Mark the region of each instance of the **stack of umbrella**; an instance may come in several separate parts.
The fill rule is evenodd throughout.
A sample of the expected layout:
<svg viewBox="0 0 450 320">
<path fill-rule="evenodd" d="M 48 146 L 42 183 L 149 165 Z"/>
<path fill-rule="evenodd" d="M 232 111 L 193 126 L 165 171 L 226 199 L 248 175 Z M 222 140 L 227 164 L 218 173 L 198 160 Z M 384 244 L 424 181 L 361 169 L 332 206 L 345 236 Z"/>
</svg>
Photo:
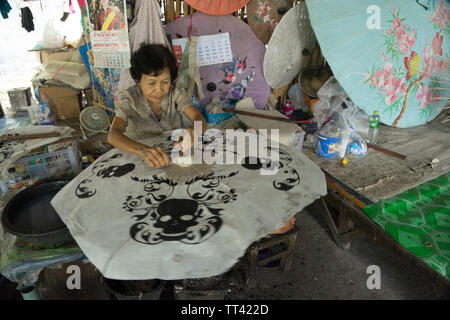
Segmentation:
<svg viewBox="0 0 450 320">
<path fill-rule="evenodd" d="M 199 11 L 191 16 L 186 16 L 168 24 L 166 28 L 167 33 L 172 39 L 223 33 L 229 32 L 233 61 L 225 63 L 199 67 L 203 96 L 198 95 L 200 104 L 205 105 L 211 102 L 213 98 L 219 98 L 224 108 L 232 108 L 241 100 L 246 97 L 252 97 L 256 109 L 265 109 L 270 93 L 270 87 L 279 88 L 289 83 L 307 63 L 314 48 L 315 39 L 309 21 L 306 6 L 302 3 L 292 8 L 292 2 L 287 0 L 253 0 L 213 1 L 186 0 L 188 4 Z M 241 9 L 247 5 L 247 24 L 230 14 Z M 293 41 L 286 41 L 286 34 L 293 35 Z"/>
</svg>

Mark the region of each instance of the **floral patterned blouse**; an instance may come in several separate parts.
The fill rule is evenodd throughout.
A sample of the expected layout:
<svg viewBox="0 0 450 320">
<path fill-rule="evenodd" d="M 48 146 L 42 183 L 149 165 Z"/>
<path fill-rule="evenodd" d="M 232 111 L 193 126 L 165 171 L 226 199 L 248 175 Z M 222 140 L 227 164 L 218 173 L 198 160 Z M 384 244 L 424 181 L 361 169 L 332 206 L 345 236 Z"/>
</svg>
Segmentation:
<svg viewBox="0 0 450 320">
<path fill-rule="evenodd" d="M 125 134 L 130 138 L 135 140 L 148 138 L 155 135 L 160 134 L 165 131 L 189 127 L 193 124 L 184 114 L 184 110 L 187 106 L 192 105 L 191 100 L 183 89 L 172 87 L 167 96 L 161 102 L 162 111 L 160 121 L 152 110 L 139 85 L 135 85 L 125 90 L 120 90 L 117 92 L 116 117 L 123 119 L 126 123 L 126 129 Z"/>
</svg>

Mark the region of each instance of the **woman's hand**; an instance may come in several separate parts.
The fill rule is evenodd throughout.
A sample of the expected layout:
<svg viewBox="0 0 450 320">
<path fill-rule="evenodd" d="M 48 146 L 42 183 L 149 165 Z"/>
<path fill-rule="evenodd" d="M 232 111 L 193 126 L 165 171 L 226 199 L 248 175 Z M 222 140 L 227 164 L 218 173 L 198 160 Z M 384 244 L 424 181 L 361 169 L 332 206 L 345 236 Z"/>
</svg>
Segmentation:
<svg viewBox="0 0 450 320">
<path fill-rule="evenodd" d="M 197 140 L 194 134 L 194 129 L 192 128 L 185 128 L 186 132 L 181 141 L 178 142 L 174 145 L 179 145 L 177 144 L 181 143 L 181 152 L 183 153 L 195 146 L 195 145 L 197 142 Z"/>
<path fill-rule="evenodd" d="M 150 167 L 154 168 L 158 168 L 167 166 L 170 164 L 170 160 L 167 154 L 163 151 L 161 147 L 157 146 L 158 147 L 149 147 L 141 149 L 140 149 L 138 153 Z"/>
</svg>

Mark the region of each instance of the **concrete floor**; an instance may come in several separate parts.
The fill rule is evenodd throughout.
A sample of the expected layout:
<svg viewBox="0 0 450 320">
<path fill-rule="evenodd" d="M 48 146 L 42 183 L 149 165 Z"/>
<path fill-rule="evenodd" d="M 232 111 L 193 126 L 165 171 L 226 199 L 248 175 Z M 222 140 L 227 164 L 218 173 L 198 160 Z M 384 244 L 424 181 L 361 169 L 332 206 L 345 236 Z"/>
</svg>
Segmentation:
<svg viewBox="0 0 450 320">
<path fill-rule="evenodd" d="M 267 268 L 262 268 L 258 275 L 258 286 L 253 290 L 246 289 L 230 294 L 231 299 L 249 298 L 254 299 L 399 299 L 450 299 L 450 283 L 441 282 L 417 265 L 410 262 L 393 249 L 385 247 L 368 237 L 353 242 L 348 251 L 338 249 L 332 239 L 317 201 L 296 216 L 296 224 L 299 229 L 296 248 L 291 271 L 284 273 L 277 269 Z M 369 290 L 365 284 L 370 275 L 366 272 L 369 265 L 379 265 L 381 272 L 381 289 Z"/>
<path fill-rule="evenodd" d="M 230 277 L 227 282 L 228 292 L 225 299 L 256 299 L 260 300 L 277 299 L 382 299 L 450 299 L 450 285 L 438 279 L 390 248 L 386 247 L 367 237 L 354 242 L 348 251 L 338 249 L 332 240 L 317 201 L 295 217 L 299 232 L 291 271 L 284 273 L 278 268 L 259 268 L 256 285 L 253 289 L 245 286 L 239 268 L 235 268 L 229 273 Z M 43 299 L 112 299 L 102 283 L 100 273 L 89 263 L 77 262 L 81 269 L 81 290 L 68 290 L 66 286 L 66 265 L 59 269 L 45 269 L 39 277 L 38 288 Z M 381 270 L 381 289 L 369 290 L 365 284 L 370 275 L 365 272 L 370 265 L 378 265 Z M 11 293 L 9 297 L 4 288 L 0 299 L 14 298 L 14 285 L 9 285 Z M 162 299 L 171 299 L 170 294 L 165 294 Z"/>
</svg>

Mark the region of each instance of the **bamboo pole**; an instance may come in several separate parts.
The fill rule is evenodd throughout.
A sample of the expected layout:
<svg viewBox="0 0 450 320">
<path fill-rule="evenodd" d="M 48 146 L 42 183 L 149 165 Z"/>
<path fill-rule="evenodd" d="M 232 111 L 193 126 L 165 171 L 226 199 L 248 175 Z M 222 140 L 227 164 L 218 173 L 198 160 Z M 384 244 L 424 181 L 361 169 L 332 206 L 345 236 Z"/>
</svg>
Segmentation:
<svg viewBox="0 0 450 320">
<path fill-rule="evenodd" d="M 183 4 L 183 14 L 184 16 L 188 16 L 189 14 L 190 9 L 188 4 L 184 1 Z"/>
<path fill-rule="evenodd" d="M 173 0 L 169 0 L 166 5 L 165 16 L 166 20 L 165 18 L 166 23 L 174 21 L 175 10 L 174 6 L 174 2 Z"/>
<path fill-rule="evenodd" d="M 245 18 L 245 16 L 246 6 L 242 8 L 241 7 L 240 17 L 243 21 Z"/>
<path fill-rule="evenodd" d="M 0 140 L 12 141 L 15 140 L 22 140 L 39 139 L 55 137 L 59 137 L 61 135 L 58 133 L 43 133 L 41 134 L 34 134 L 18 136 L 0 136 Z"/>
<path fill-rule="evenodd" d="M 315 49 L 314 50 L 312 60 L 312 65 L 315 69 L 318 65 L 318 62 L 320 51 L 318 42 L 316 41 Z"/>
<path fill-rule="evenodd" d="M 442 78 L 446 80 L 450 80 L 450 78 L 447 77 L 442 75 L 434 75 L 438 78 Z"/>
<path fill-rule="evenodd" d="M 175 17 L 180 17 L 181 15 L 181 0 L 176 0 L 176 13 Z"/>
</svg>

